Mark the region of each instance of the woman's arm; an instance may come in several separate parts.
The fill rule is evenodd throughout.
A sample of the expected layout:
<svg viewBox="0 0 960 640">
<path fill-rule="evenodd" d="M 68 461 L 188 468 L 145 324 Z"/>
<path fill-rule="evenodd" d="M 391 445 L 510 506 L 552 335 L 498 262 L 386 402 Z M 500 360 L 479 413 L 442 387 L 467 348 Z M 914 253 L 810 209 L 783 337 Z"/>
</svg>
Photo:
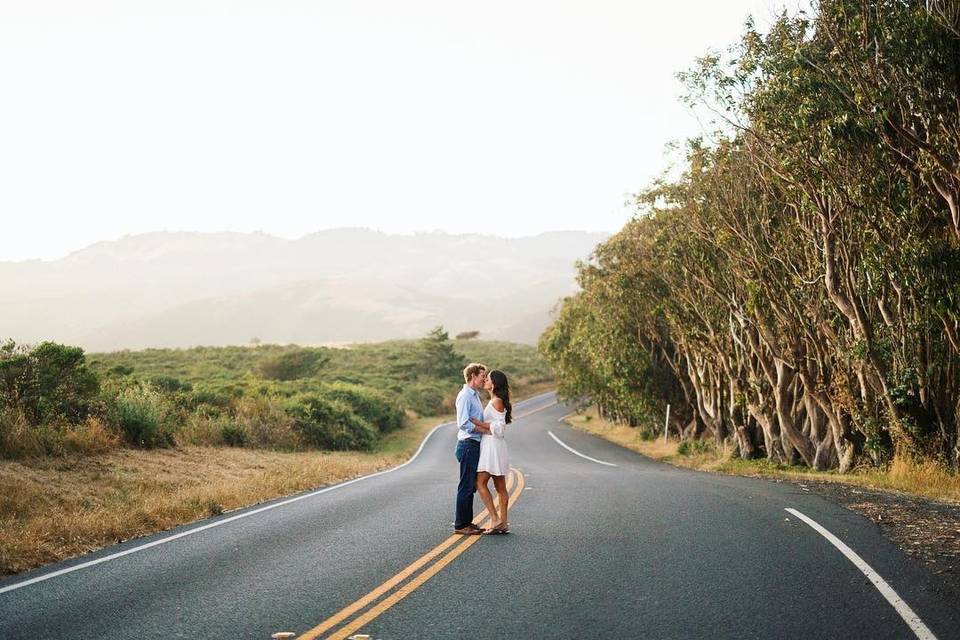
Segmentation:
<svg viewBox="0 0 960 640">
<path fill-rule="evenodd" d="M 476 432 L 483 433 L 490 433 L 491 423 L 484 422 L 478 419 L 474 418 L 470 418 L 470 421 L 474 424 Z"/>
</svg>

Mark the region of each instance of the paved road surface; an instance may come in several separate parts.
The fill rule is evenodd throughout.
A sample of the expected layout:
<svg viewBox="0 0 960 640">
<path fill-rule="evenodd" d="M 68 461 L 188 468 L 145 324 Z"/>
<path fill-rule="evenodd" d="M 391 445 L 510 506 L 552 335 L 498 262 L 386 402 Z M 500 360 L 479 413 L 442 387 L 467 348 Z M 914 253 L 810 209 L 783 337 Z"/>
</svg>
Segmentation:
<svg viewBox="0 0 960 640">
<path fill-rule="evenodd" d="M 456 476 L 453 425 L 439 426 L 413 461 L 400 469 L 329 489 L 234 512 L 0 581 L 0 638 L 136 639 L 209 638 L 266 640 L 276 631 L 292 631 L 303 637 L 345 637 L 361 632 L 383 640 L 403 638 L 960 638 L 958 607 L 938 592 L 935 579 L 886 540 L 871 522 L 793 485 L 685 471 L 656 463 L 557 422 L 570 409 L 545 395 L 520 404 L 508 437 L 514 472 L 510 487 L 516 499 L 510 536 L 450 537 Z M 838 538 L 885 582 L 879 587 L 821 533 L 786 508 L 792 508 Z"/>
</svg>

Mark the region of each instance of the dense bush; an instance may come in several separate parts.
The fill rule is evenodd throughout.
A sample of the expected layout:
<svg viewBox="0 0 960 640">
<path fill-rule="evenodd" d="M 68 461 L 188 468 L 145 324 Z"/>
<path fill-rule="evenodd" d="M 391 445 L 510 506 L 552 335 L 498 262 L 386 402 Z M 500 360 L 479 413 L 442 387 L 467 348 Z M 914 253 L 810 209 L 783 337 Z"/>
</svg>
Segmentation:
<svg viewBox="0 0 960 640">
<path fill-rule="evenodd" d="M 342 402 L 350 407 L 354 413 L 378 428 L 381 433 L 386 433 L 401 428 L 405 420 L 405 414 L 398 404 L 392 401 L 384 394 L 372 389 L 358 385 L 338 382 L 324 385 L 320 388 L 320 393 L 323 397 L 333 400 Z"/>
<path fill-rule="evenodd" d="M 75 424 L 84 419 L 90 412 L 99 387 L 96 375 L 87 368 L 83 349 L 44 341 L 32 349 L 17 345 L 11 340 L 0 346 L 0 402 L 11 409 L 22 411 L 27 420 L 34 425 L 60 420 Z"/>
<path fill-rule="evenodd" d="M 452 394 L 454 398 L 461 386 L 451 390 L 450 385 L 443 385 L 435 383 L 423 382 L 412 384 L 405 388 L 400 395 L 400 400 L 404 406 L 422 416 L 431 416 L 443 414 L 448 398 Z"/>
<path fill-rule="evenodd" d="M 352 449 L 371 450 L 377 440 L 377 430 L 370 423 L 353 413 L 350 407 L 344 403 L 316 395 L 299 397 L 296 403 L 289 406 L 288 410 L 294 421 L 294 426 L 301 434 L 305 443 L 309 446 L 325 449 L 340 450 Z"/>
<path fill-rule="evenodd" d="M 167 400 L 161 393 L 147 384 L 126 387 L 119 391 L 114 402 L 115 413 L 123 434 L 129 444 L 143 448 L 172 446 L 175 442 L 172 427 L 167 422 L 172 409 Z"/>
<path fill-rule="evenodd" d="M 311 349 L 297 349 L 264 359 L 258 364 L 258 370 L 262 376 L 269 379 L 285 381 L 315 376 L 328 360 L 322 351 Z"/>
<path fill-rule="evenodd" d="M 0 456 L 14 458 L 42 455 L 62 455 L 66 453 L 97 453 L 116 446 L 119 439 L 116 430 L 92 414 L 97 411 L 100 388 L 97 377 L 87 366 L 82 349 L 49 342 L 44 342 L 32 348 L 8 341 L 0 347 Z"/>
<path fill-rule="evenodd" d="M 188 392 L 192 391 L 193 387 L 191 383 L 183 381 L 173 376 L 165 375 L 158 375 L 150 378 L 150 383 L 158 389 L 168 392 Z"/>
<path fill-rule="evenodd" d="M 702 440 L 683 440 L 678 444 L 677 453 L 682 456 L 695 455 L 701 453 L 708 453 L 714 450 L 714 446 L 710 441 Z"/>
<path fill-rule="evenodd" d="M 246 445 L 250 439 L 247 431 L 235 423 L 228 423 L 221 426 L 220 436 L 222 443 L 228 446 L 242 447 Z"/>
<path fill-rule="evenodd" d="M 189 397 L 189 401 L 192 407 L 206 406 L 210 408 L 215 412 L 229 408 L 233 401 L 233 396 L 225 391 L 216 389 L 204 388 L 198 388 L 193 390 Z"/>
</svg>

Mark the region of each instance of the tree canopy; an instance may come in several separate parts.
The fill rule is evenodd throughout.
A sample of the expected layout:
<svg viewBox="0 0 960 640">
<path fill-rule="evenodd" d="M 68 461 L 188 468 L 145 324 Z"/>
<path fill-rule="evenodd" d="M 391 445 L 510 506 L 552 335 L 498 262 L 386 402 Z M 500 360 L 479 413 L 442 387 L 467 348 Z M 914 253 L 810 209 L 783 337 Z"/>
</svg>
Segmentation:
<svg viewBox="0 0 960 640">
<path fill-rule="evenodd" d="M 682 176 L 658 181 L 636 197 L 637 216 L 579 267 L 580 293 L 563 301 L 555 322 L 540 339 L 540 349 L 554 365 L 562 393 L 588 396 L 614 418 L 637 424 L 673 404 L 673 433 L 688 438 L 704 436 L 735 442 L 740 455 L 846 471 L 861 458 L 879 463 L 898 453 L 960 465 L 957 431 L 960 407 L 960 14 L 942 3 L 913 0 L 823 0 L 813 16 L 784 14 L 763 34 L 748 22 L 741 40 L 723 55 L 707 55 L 681 76 L 688 89 L 686 100 L 714 114 L 713 135 L 688 142 Z"/>
</svg>

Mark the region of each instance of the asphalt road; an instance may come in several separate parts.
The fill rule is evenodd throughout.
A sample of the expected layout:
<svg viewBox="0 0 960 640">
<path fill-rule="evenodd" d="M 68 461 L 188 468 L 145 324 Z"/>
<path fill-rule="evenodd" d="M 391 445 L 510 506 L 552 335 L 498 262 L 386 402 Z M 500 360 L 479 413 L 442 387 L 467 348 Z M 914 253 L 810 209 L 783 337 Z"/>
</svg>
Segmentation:
<svg viewBox="0 0 960 640">
<path fill-rule="evenodd" d="M 289 631 L 308 638 L 365 634 L 385 640 L 401 638 L 960 638 L 958 603 L 948 601 L 933 576 L 883 538 L 872 522 L 793 485 L 687 471 L 657 463 L 557 422 L 570 408 L 553 404 L 549 394 L 519 405 L 508 435 L 516 499 L 509 536 L 450 537 L 457 471 L 454 426 L 439 426 L 411 463 L 390 472 L 213 518 L 0 581 L 0 638 L 136 639 L 207 638 L 268 640 L 274 632 Z M 846 544 L 888 587 L 887 597 L 837 546 L 787 508 L 794 509 Z M 902 612 L 918 616 L 911 629 Z"/>
</svg>

